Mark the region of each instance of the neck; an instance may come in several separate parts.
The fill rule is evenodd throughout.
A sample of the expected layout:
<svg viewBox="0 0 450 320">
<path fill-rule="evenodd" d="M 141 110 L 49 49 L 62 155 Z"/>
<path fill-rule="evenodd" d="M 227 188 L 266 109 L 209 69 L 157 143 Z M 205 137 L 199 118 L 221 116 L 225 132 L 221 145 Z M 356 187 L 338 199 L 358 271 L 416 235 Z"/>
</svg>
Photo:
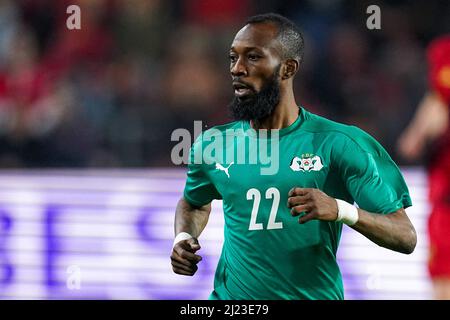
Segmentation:
<svg viewBox="0 0 450 320">
<path fill-rule="evenodd" d="M 289 126 L 296 121 L 299 113 L 299 109 L 295 101 L 295 98 L 292 89 L 288 90 L 284 90 L 281 87 L 281 98 L 279 103 L 272 114 L 268 117 L 260 121 L 251 121 L 251 125 L 255 130 L 262 129 L 281 129 Z"/>
</svg>

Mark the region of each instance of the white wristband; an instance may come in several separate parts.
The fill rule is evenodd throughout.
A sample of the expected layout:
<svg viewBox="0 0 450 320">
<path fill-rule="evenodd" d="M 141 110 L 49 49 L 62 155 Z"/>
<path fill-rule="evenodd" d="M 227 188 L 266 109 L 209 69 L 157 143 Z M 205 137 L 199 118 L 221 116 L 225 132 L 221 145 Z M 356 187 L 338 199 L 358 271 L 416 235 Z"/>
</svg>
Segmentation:
<svg viewBox="0 0 450 320">
<path fill-rule="evenodd" d="M 192 238 L 194 238 L 188 233 L 184 232 L 180 232 L 175 238 L 173 242 L 173 246 L 175 246 L 175 244 L 181 241 L 186 240 Z"/>
<path fill-rule="evenodd" d="M 338 207 L 338 216 L 336 220 L 336 221 L 345 223 L 346 224 L 350 226 L 355 225 L 358 220 L 359 216 L 357 207 L 345 201 L 338 199 L 336 199 Z"/>
</svg>

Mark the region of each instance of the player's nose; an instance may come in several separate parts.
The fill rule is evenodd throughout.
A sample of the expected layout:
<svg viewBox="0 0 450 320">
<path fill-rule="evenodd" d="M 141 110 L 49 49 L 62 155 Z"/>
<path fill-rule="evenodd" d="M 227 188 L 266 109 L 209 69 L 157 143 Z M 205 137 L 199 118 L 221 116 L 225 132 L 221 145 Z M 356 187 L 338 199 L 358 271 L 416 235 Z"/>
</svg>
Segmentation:
<svg viewBox="0 0 450 320">
<path fill-rule="evenodd" d="M 230 71 L 232 76 L 235 77 L 247 76 L 248 74 L 247 68 L 244 62 L 243 63 L 243 59 L 240 58 L 230 67 Z"/>
</svg>

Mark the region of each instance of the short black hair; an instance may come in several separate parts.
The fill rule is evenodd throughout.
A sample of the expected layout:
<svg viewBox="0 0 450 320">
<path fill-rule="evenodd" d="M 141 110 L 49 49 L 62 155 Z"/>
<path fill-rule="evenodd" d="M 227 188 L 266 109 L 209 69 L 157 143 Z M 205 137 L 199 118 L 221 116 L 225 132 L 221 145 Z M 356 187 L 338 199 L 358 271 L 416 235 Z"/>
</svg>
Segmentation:
<svg viewBox="0 0 450 320">
<path fill-rule="evenodd" d="M 303 60 L 304 48 L 304 39 L 302 34 L 300 30 L 294 22 L 287 18 L 281 15 L 273 13 L 266 13 L 253 16 L 248 19 L 245 24 L 270 23 L 275 24 L 278 29 L 278 33 L 277 37 L 281 44 L 282 48 L 282 54 L 284 59 L 294 59 L 300 62 Z"/>
</svg>

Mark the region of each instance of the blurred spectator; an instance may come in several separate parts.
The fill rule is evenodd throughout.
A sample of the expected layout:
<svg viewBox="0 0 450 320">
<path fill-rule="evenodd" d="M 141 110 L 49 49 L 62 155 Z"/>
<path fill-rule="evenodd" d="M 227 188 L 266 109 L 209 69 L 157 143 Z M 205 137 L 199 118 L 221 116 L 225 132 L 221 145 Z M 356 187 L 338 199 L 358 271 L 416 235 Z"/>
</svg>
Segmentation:
<svg viewBox="0 0 450 320">
<path fill-rule="evenodd" d="M 428 223 L 429 241 L 429 255 L 428 268 L 433 284 L 436 299 L 450 300 L 450 169 L 450 128 L 449 124 L 450 90 L 450 35 L 437 38 L 430 44 L 428 51 L 429 81 L 429 88 L 421 102 L 413 119 L 399 140 L 399 148 L 403 156 L 408 159 L 413 159 L 426 154 L 428 176 L 429 198 L 431 209 Z"/>
</svg>

